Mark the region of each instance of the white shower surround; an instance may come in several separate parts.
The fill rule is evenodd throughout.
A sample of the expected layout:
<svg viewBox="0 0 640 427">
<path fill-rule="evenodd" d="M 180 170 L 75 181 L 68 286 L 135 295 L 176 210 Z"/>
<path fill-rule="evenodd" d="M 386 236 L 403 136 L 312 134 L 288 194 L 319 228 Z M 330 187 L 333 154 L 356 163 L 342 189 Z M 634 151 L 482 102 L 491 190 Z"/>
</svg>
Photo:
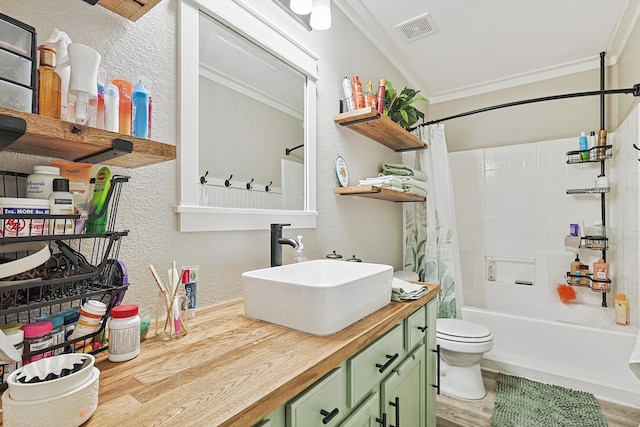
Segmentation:
<svg viewBox="0 0 640 427">
<path fill-rule="evenodd" d="M 612 191 L 606 197 L 607 229 L 610 248 L 607 254 L 614 288 L 607 298 L 609 307 L 601 308 L 601 295 L 585 288 L 575 288 L 579 297 L 569 305 L 560 304 L 556 289 L 557 284 L 566 283 L 564 277 L 575 255 L 564 250 L 564 236 L 568 234 L 569 224 L 583 220 L 588 227 L 600 216 L 600 197 L 596 195 L 566 195 L 566 189 L 592 187 L 600 169 L 600 164 L 566 165 L 566 152 L 578 148 L 578 137 L 573 138 L 454 153 L 450 153 L 463 272 L 463 290 L 465 305 L 462 309 L 462 318 L 486 325 L 494 334 L 494 350 L 485 355 L 483 366 L 592 392 L 602 398 L 640 407 L 640 383 L 626 366 L 638 332 L 640 304 L 639 244 L 640 240 L 638 186 L 640 166 L 633 144 L 640 145 L 640 107 L 636 107 L 616 131 L 609 134 L 609 141 L 613 146 L 613 157 L 605 164 Z M 619 326 L 614 323 L 613 301 L 615 293 L 626 293 L 630 302 L 631 326 Z M 499 263 L 496 281 L 487 281 L 487 256 L 508 260 Z M 584 264 L 590 264 L 599 257 L 599 252 L 582 250 L 581 255 Z M 532 280 L 532 286 L 514 284 L 518 278 Z"/>
</svg>

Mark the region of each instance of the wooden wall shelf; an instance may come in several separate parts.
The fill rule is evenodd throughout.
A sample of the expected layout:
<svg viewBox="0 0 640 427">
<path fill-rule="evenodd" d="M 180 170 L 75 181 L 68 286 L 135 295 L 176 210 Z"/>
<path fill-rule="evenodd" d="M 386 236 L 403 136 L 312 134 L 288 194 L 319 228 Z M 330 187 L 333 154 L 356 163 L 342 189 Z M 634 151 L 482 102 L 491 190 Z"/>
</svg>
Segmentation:
<svg viewBox="0 0 640 427">
<path fill-rule="evenodd" d="M 85 0 L 86 2 L 94 5 L 97 4 L 115 13 L 135 22 L 142 16 L 162 0 Z"/>
<path fill-rule="evenodd" d="M 374 107 L 369 107 L 355 111 L 338 114 L 334 116 L 334 121 L 340 125 L 345 126 L 398 152 L 405 151 L 409 151 L 426 148 L 426 144 L 414 135 L 394 122 L 389 117 L 381 115 Z"/>
<path fill-rule="evenodd" d="M 26 133 L 7 146 L 5 150 L 21 153 L 77 161 L 87 157 L 98 156 L 94 163 L 131 168 L 135 168 L 176 159 L 176 149 L 175 145 L 124 135 L 60 120 L 0 107 L 0 115 L 22 118 L 26 123 Z M 115 140 L 123 140 L 132 142 L 133 149 L 131 153 L 125 154 L 117 153 L 113 151 Z"/>
<path fill-rule="evenodd" d="M 397 202 L 423 202 L 427 199 L 424 197 L 379 187 L 375 186 L 350 186 L 348 187 L 340 187 L 334 188 L 334 193 L 341 195 L 348 195 L 364 197 Z"/>
</svg>

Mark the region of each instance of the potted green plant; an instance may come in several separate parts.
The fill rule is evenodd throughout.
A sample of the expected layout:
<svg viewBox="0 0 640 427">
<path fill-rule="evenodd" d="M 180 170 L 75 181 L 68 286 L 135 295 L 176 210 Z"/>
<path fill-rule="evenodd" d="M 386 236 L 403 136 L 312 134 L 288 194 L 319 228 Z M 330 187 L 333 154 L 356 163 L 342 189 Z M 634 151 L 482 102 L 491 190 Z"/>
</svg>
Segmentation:
<svg viewBox="0 0 640 427">
<path fill-rule="evenodd" d="M 393 87 L 392 83 L 387 81 L 386 85 L 385 102 L 385 113 L 392 120 L 407 130 L 414 125 L 417 121 L 425 118 L 425 114 L 412 105 L 416 102 L 421 101 L 428 102 L 427 98 L 415 96 L 420 92 L 406 87 L 398 94 Z"/>
</svg>

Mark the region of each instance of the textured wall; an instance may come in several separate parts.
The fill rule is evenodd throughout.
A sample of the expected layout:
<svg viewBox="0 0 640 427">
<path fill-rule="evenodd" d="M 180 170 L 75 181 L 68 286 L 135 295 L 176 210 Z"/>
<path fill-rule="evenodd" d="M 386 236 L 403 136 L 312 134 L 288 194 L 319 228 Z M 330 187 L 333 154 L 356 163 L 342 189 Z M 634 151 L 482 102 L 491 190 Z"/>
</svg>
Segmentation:
<svg viewBox="0 0 640 427">
<path fill-rule="evenodd" d="M 335 196 L 332 192 L 335 185 L 334 160 L 340 154 L 348 163 L 352 183 L 361 178 L 377 174 L 380 163 L 387 161 L 400 162 L 400 155 L 349 130 L 336 126 L 331 117 L 338 111 L 342 78 L 358 73 L 364 81 L 386 78 L 401 88 L 405 82 L 399 71 L 382 59 L 380 54 L 344 16 L 337 7 L 333 7 L 333 28 L 328 31 L 297 34 L 300 30 L 283 12 L 282 25 L 295 25 L 290 29 L 302 43 L 320 57 L 319 68 L 317 120 L 317 186 L 318 226 L 315 230 L 288 230 L 285 235 L 303 234 L 309 258 L 319 258 L 334 250 L 348 257 L 354 254 L 365 261 L 390 264 L 399 270 L 402 266 L 402 222 L 400 205 L 376 200 Z M 120 258 L 128 265 L 132 285 L 125 300 L 150 306 L 156 290 L 147 266 L 153 262 L 159 270 L 169 268 L 173 259 L 180 265 L 199 264 L 202 270 L 199 290 L 199 307 L 241 297 L 239 278 L 242 272 L 269 265 L 269 231 L 192 233 L 178 233 L 173 210 L 177 203 L 177 170 L 175 160 L 157 165 L 136 169 L 114 171 L 132 176 L 121 206 L 118 221 L 121 228 L 130 229 L 130 235 L 124 239 Z M 74 41 L 92 46 L 102 53 L 104 66 L 111 74 L 133 79 L 138 75 L 145 75 L 154 100 L 153 139 L 173 144 L 188 143 L 177 140 L 179 113 L 176 109 L 177 89 L 176 65 L 177 25 L 177 0 L 165 0 L 136 22 L 131 22 L 99 7 L 93 7 L 80 0 L 0 0 L 1 12 L 37 27 L 40 42 L 56 27 L 69 33 Z M 28 172 L 32 165 L 46 163 L 50 160 L 3 152 L 0 156 L 1 167 Z M 292 262 L 290 247 L 284 249 L 285 262 Z M 272 2 L 260 1 L 260 7 L 273 7 Z"/>
</svg>

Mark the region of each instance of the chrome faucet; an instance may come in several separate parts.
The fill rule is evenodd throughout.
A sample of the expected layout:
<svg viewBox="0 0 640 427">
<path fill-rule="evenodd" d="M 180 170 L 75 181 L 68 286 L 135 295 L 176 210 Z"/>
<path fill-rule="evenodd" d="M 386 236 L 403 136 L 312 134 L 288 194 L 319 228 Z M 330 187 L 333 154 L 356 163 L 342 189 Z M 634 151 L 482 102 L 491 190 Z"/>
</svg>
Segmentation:
<svg viewBox="0 0 640 427">
<path fill-rule="evenodd" d="M 295 239 L 287 238 L 282 238 L 282 227 L 286 226 L 290 226 L 292 224 L 270 224 L 271 236 L 271 267 L 278 266 L 282 265 L 282 245 L 286 244 L 291 246 L 295 249 L 299 248 L 299 243 Z"/>
</svg>

